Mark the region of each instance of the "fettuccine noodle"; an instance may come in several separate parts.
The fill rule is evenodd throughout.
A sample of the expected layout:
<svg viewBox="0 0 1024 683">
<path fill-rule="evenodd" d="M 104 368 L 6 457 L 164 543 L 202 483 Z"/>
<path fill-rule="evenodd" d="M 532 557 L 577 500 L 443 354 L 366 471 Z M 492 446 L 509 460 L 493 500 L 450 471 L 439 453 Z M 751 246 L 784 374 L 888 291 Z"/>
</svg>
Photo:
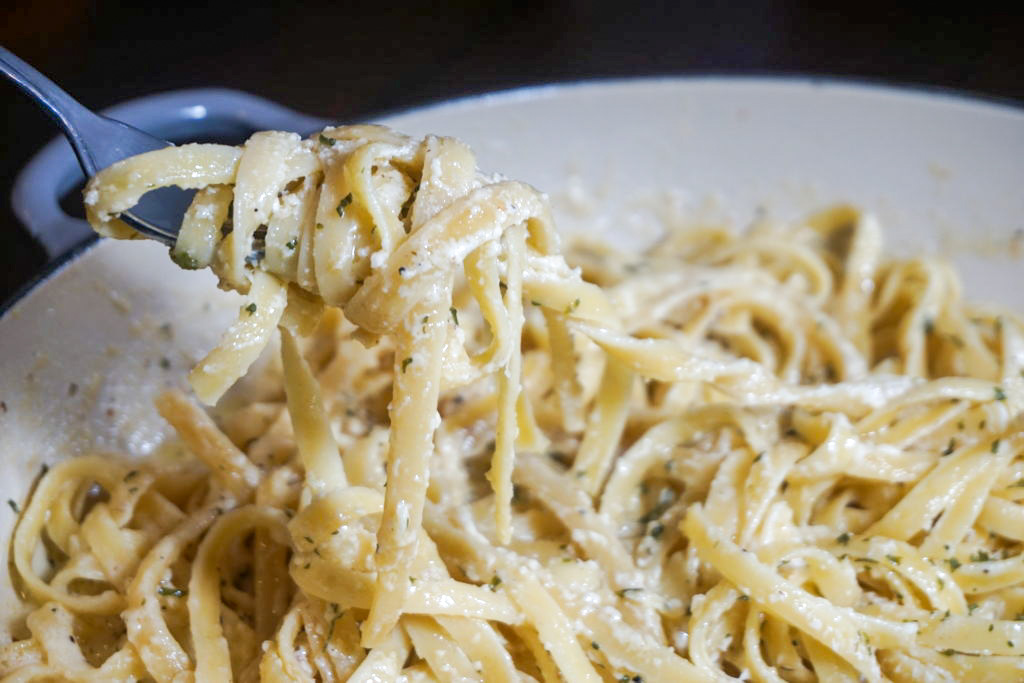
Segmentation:
<svg viewBox="0 0 1024 683">
<path fill-rule="evenodd" d="M 965 304 L 956 273 L 939 259 L 883 260 L 881 230 L 874 218 L 842 205 L 788 226 L 761 220 L 742 236 L 717 228 L 672 232 L 643 255 L 580 242 L 563 257 L 545 197 L 525 184 L 481 174 L 468 147 L 448 137 L 415 140 L 377 126 L 328 128 L 310 139 L 279 132 L 256 133 L 243 147 L 187 144 L 120 161 L 91 180 L 85 194 L 89 221 L 104 236 L 137 237 L 118 217 L 154 188 L 172 185 L 198 190 L 171 255 L 182 268 L 212 268 L 224 287 L 245 295 L 237 320 L 189 376 L 198 401 L 213 405 L 248 372 L 243 394 L 209 413 L 180 390 L 162 393 L 155 408 L 175 430 L 177 457 L 144 460 L 100 454 L 63 461 L 42 476 L 24 505 L 10 546 L 15 583 L 35 608 L 0 653 L 3 681 L 603 681 L 1020 680 L 1024 675 L 1024 465 L 1024 324 L 1010 312 Z M 280 356 L 249 372 L 265 348 L 279 339 Z"/>
</svg>

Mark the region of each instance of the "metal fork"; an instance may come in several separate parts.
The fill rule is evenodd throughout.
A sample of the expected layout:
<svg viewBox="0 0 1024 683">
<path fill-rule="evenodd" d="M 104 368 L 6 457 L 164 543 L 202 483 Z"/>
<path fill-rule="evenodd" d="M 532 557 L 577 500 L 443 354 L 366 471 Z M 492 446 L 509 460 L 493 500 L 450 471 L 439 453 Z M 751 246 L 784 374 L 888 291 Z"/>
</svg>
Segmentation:
<svg viewBox="0 0 1024 683">
<path fill-rule="evenodd" d="M 58 125 L 71 144 L 79 162 L 87 177 L 92 177 L 99 171 L 120 160 L 141 153 L 170 146 L 170 142 L 150 135 L 127 124 L 92 112 L 45 76 L 5 48 L 0 45 L 0 71 L 34 100 Z M 132 212 L 125 212 L 119 217 L 146 237 L 171 245 L 175 242 L 183 213 L 192 194 L 173 188 L 166 188 L 146 194 Z M 169 225 L 178 226 L 170 230 Z"/>
</svg>

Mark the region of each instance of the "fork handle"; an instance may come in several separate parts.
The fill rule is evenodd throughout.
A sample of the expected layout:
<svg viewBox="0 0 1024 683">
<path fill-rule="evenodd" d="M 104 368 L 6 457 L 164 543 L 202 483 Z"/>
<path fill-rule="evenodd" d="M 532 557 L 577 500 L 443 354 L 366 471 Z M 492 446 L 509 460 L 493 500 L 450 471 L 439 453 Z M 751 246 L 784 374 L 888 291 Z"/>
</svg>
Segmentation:
<svg viewBox="0 0 1024 683">
<path fill-rule="evenodd" d="M 301 114 L 265 99 L 243 92 L 225 89 L 190 89 L 147 96 L 124 102 L 101 112 L 158 137 L 174 141 L 213 140 L 234 143 L 242 142 L 254 131 L 267 129 L 290 130 L 306 134 L 328 125 L 329 121 Z M 85 220 L 69 215 L 61 206 L 61 199 L 84 182 L 84 176 L 69 143 L 63 136 L 51 141 L 27 163 L 15 180 L 12 192 L 12 207 L 19 220 L 42 245 L 52 260 L 91 238 L 94 234 Z"/>
<path fill-rule="evenodd" d="M 70 141 L 83 167 L 91 169 L 95 166 L 80 141 L 78 125 L 88 119 L 94 119 L 95 115 L 52 81 L 32 66 L 4 47 L 0 45 L 0 72 L 7 76 L 13 83 L 29 95 L 58 125 Z"/>
</svg>

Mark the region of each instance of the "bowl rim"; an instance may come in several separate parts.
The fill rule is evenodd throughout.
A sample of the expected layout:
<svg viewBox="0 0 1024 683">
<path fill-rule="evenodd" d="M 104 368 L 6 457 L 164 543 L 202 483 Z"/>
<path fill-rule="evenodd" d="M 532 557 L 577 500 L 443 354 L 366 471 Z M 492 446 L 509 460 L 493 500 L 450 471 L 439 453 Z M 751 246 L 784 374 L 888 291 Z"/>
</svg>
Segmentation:
<svg viewBox="0 0 1024 683">
<path fill-rule="evenodd" d="M 753 86 L 785 87 L 843 91 L 853 94 L 880 95 L 936 103 L 956 104 L 969 108 L 979 107 L 992 109 L 1006 114 L 1024 116 L 1024 100 L 1016 98 L 949 86 L 878 78 L 793 72 L 745 72 L 739 73 L 706 71 L 700 73 L 605 77 L 600 76 L 532 83 L 493 90 L 483 90 L 453 97 L 428 97 L 416 103 L 378 110 L 366 116 L 366 120 L 388 118 L 415 113 L 487 103 L 537 99 L 556 96 L 564 91 L 582 89 L 620 89 L 625 87 L 732 86 L 748 87 Z"/>
<path fill-rule="evenodd" d="M 527 100 L 549 99 L 570 91 L 619 90 L 632 87 L 713 87 L 718 86 L 795 88 L 894 98 L 977 109 L 987 109 L 1024 119 L 1024 102 L 1013 98 L 946 86 L 917 83 L 906 83 L 878 78 L 777 72 L 727 73 L 706 72 L 698 74 L 687 74 L 586 78 L 529 84 L 494 90 L 486 90 L 454 97 L 427 98 L 416 103 L 373 111 L 360 118 L 367 121 L 378 121 L 411 114 Z M 92 235 L 50 262 L 0 304 L 0 319 L 6 318 L 16 306 L 82 256 L 93 249 L 102 239 L 97 235 Z M 147 99 L 162 94 L 154 93 L 136 99 Z"/>
</svg>

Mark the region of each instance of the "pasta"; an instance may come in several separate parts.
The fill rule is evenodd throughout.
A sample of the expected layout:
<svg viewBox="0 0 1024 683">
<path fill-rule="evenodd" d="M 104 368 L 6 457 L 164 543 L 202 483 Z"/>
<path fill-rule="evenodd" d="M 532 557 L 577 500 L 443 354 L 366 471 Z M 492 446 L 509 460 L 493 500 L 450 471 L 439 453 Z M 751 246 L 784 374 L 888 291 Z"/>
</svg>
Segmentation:
<svg viewBox="0 0 1024 683">
<path fill-rule="evenodd" d="M 14 642 L 0 647 L 2 680 L 311 681 L 604 681 L 1017 680 L 1024 676 L 1024 441 L 1024 323 L 1011 312 L 964 303 L 954 269 L 936 259 L 885 260 L 878 221 L 848 206 L 834 207 L 791 225 L 760 220 L 742 236 L 722 227 L 673 231 L 643 254 L 626 254 L 584 240 L 562 253 L 544 196 L 524 184 L 481 174 L 467 146 L 442 136 L 415 140 L 377 126 L 332 127 L 309 139 L 278 132 L 257 133 L 242 147 L 185 144 L 119 162 L 90 180 L 85 197 L 89 220 L 104 236 L 136 237 L 118 217 L 152 188 L 173 185 L 198 190 L 171 255 L 182 268 L 212 268 L 223 286 L 246 296 L 237 320 L 189 376 L 197 398 L 210 405 L 234 391 L 212 414 L 179 390 L 161 394 L 155 407 L 178 435 L 164 458 L 143 460 L 99 454 L 64 461 L 43 475 L 25 503 L 11 543 L 13 574 L 33 608 Z M 249 372 L 268 344 L 279 354 Z"/>
</svg>

